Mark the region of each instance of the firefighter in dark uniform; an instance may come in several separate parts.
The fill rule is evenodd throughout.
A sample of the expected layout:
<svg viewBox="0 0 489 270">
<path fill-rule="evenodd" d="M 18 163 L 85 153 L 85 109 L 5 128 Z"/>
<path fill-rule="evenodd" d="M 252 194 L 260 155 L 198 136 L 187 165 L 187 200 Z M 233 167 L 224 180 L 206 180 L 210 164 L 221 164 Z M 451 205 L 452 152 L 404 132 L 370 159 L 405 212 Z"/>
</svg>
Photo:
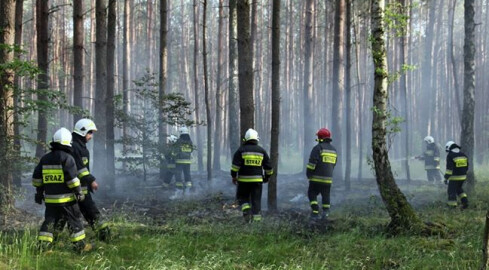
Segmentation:
<svg viewBox="0 0 489 270">
<path fill-rule="evenodd" d="M 333 180 L 333 171 L 337 161 L 337 155 L 335 147 L 331 145 L 331 134 L 329 130 L 325 128 L 320 128 L 317 133 L 316 132 L 318 144 L 312 149 L 307 166 L 307 177 L 309 181 L 308 196 L 310 202 L 310 206 L 312 210 L 311 216 L 311 220 L 318 220 L 321 218 L 325 219 L 329 216 L 330 204 L 330 191 Z M 322 201 L 322 207 L 321 217 L 319 212 L 320 208 L 318 204 L 317 197 L 321 193 Z"/>
<path fill-rule="evenodd" d="M 167 169 L 165 175 L 163 186 L 167 188 L 170 186 L 172 179 L 175 174 L 176 166 L 175 160 L 177 155 L 177 150 L 176 152 L 175 144 L 178 138 L 174 135 L 170 135 L 167 139 L 167 144 L 165 157 L 166 161 L 166 167 Z"/>
<path fill-rule="evenodd" d="M 86 146 L 86 143 L 91 140 L 94 131 L 98 131 L 93 121 L 85 118 L 86 119 L 80 119 L 75 125 L 73 133 L 73 154 L 78 170 L 78 178 L 81 180 L 82 190 L 85 196 L 85 200 L 79 203 L 82 214 L 91 227 L 96 233 L 99 240 L 107 241 L 110 235 L 110 231 L 107 223 L 101 220 L 101 214 L 96 205 L 91 195 L 91 193 L 98 189 L 98 184 L 95 177 L 91 174 L 89 169 L 90 153 Z"/>
<path fill-rule="evenodd" d="M 443 180 L 441 179 L 440 166 L 440 153 L 439 148 L 435 142 L 434 138 L 431 136 L 427 136 L 423 139 L 426 143 L 426 149 L 422 155 L 417 157 L 419 159 L 425 161 L 425 169 L 427 173 L 427 178 L 429 182 L 439 183 Z"/>
<path fill-rule="evenodd" d="M 244 144 L 234 153 L 231 170 L 232 181 L 237 187 L 237 199 L 246 222 L 254 222 L 261 221 L 261 207 L 262 185 L 263 183 L 267 183 L 270 177 L 273 173 L 273 169 L 271 165 L 270 159 L 266 151 L 261 147 L 258 144 L 259 139 L 257 131 L 253 129 L 248 129 L 245 134 L 244 140 Z M 262 175 L 264 171 L 266 175 Z"/>
<path fill-rule="evenodd" d="M 77 201 L 81 202 L 85 199 L 81 189 L 80 181 L 77 177 L 77 171 L 75 161 L 71 154 L 72 150 L 71 144 L 73 139 L 70 131 L 65 128 L 60 128 L 54 135 L 51 144 L 51 151 L 43 156 L 33 172 L 32 184 L 36 187 L 35 202 L 39 204 L 44 200 L 46 206 L 45 213 L 45 219 L 41 226 L 38 238 L 42 246 L 49 246 L 54 241 L 56 231 L 67 222 L 71 235 L 71 241 L 74 245 L 75 249 L 79 251 L 87 251 L 91 249 L 91 245 L 84 242 L 86 236 L 83 227 L 80 210 Z"/>
<path fill-rule="evenodd" d="M 192 157 L 191 155 L 194 149 L 192 141 L 190 137 L 188 127 L 182 126 L 179 130 L 180 136 L 176 142 L 175 145 L 177 152 L 177 156 L 175 161 L 176 165 L 176 188 L 182 191 L 187 190 L 194 190 L 194 189 L 190 173 L 190 168 L 192 161 Z M 184 180 L 182 182 L 182 172 L 184 176 Z"/>
<path fill-rule="evenodd" d="M 445 176 L 445 184 L 448 184 L 448 200 L 447 205 L 454 208 L 457 207 L 457 195 L 461 200 L 463 210 L 468 207 L 468 200 L 467 195 L 464 191 L 462 187 L 467 177 L 467 173 L 469 166 L 468 159 L 466 155 L 460 151 L 461 147 L 454 142 L 450 141 L 445 144 L 445 149 L 448 153 L 447 155 Z"/>
</svg>

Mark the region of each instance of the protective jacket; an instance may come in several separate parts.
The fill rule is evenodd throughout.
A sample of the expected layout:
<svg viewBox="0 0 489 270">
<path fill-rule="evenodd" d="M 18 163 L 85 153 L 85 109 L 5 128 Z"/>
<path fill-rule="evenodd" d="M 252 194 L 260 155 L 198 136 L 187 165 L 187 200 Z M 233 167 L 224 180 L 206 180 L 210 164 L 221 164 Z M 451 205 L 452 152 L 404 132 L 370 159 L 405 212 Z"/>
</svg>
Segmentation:
<svg viewBox="0 0 489 270">
<path fill-rule="evenodd" d="M 191 140 L 188 134 L 182 134 L 175 144 L 175 146 L 177 150 L 177 155 L 175 161 L 178 164 L 191 164 L 192 162 L 191 158 L 191 154 L 193 151 L 193 145 Z"/>
<path fill-rule="evenodd" d="M 72 205 L 76 203 L 75 194 L 81 194 L 80 180 L 77 177 L 77 171 L 74 159 L 71 154 L 71 148 L 55 143 L 51 143 L 52 151 L 43 156 L 33 172 L 32 183 L 36 188 L 38 193 L 44 193 L 44 198 L 46 205 Z"/>
<path fill-rule="evenodd" d="M 328 140 L 321 140 L 312 150 L 310 155 L 309 162 L 306 167 L 307 167 L 307 176 L 310 182 L 315 182 L 329 184 L 331 184 L 333 180 L 333 170 L 336 164 L 337 160 L 337 155 L 335 147 L 332 146 Z"/>
<path fill-rule="evenodd" d="M 263 171 L 265 171 L 265 176 L 268 177 L 273 174 L 273 169 L 271 165 L 270 159 L 267 153 L 263 148 L 259 146 L 255 140 L 251 140 L 244 143 L 235 153 L 233 159 L 231 171 L 231 175 L 234 179 L 237 177 L 239 182 L 263 182 Z"/>
<path fill-rule="evenodd" d="M 440 152 L 438 146 L 434 143 L 429 143 L 431 144 L 427 144 L 427 148 L 423 154 L 423 158 L 425 162 L 425 169 L 428 170 L 436 169 L 440 169 Z"/>
<path fill-rule="evenodd" d="M 73 150 L 73 156 L 75 160 L 77 169 L 78 177 L 80 179 L 82 188 L 84 194 L 88 194 L 88 191 L 91 190 L 91 185 L 96 179 L 90 172 L 89 166 L 90 156 L 89 151 L 86 146 L 86 139 L 78 134 L 72 132 L 73 140 L 72 144 Z"/>
<path fill-rule="evenodd" d="M 455 153 L 452 149 L 447 155 L 446 166 L 445 179 L 452 181 L 462 181 L 466 180 L 468 168 L 469 165 L 467 156 L 463 153 L 459 151 Z"/>
<path fill-rule="evenodd" d="M 176 146 L 176 143 L 168 143 L 167 146 L 165 156 L 165 158 L 167 162 L 167 168 L 170 169 L 175 169 L 176 167 L 176 159 L 178 154 L 178 150 Z"/>
</svg>

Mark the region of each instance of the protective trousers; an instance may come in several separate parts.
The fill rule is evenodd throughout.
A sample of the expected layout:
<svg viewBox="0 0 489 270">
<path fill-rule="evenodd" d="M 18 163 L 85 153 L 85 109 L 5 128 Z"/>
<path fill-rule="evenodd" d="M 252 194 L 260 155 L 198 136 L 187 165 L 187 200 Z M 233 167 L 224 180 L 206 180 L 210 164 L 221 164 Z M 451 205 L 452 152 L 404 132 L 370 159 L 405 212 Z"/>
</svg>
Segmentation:
<svg viewBox="0 0 489 270">
<path fill-rule="evenodd" d="M 80 250 L 84 248 L 85 244 L 83 240 L 84 240 L 86 236 L 83 227 L 83 225 L 80 219 L 81 215 L 80 210 L 77 204 L 69 205 L 55 205 L 47 204 L 45 212 L 45 219 L 42 224 L 39 233 L 38 240 L 45 243 L 52 243 L 54 240 L 54 234 L 58 231 L 64 227 L 65 223 L 68 223 L 68 227 L 71 234 L 70 238 L 76 249 Z"/>
<path fill-rule="evenodd" d="M 193 187 L 193 184 L 191 179 L 190 170 L 190 164 L 183 164 L 177 163 L 176 166 L 176 176 L 175 174 L 176 180 L 176 184 L 177 188 L 185 189 L 189 189 Z M 184 183 L 182 180 L 182 172 L 184 176 Z"/>
<path fill-rule="evenodd" d="M 447 205 L 451 207 L 456 207 L 457 205 L 457 196 L 461 199 L 462 207 L 467 209 L 468 205 L 468 200 L 467 195 L 464 191 L 463 189 L 463 185 L 465 181 L 456 181 L 450 180 L 452 181 L 448 181 L 448 200 Z"/>
<path fill-rule="evenodd" d="M 238 182 L 237 192 L 236 196 L 239 204 L 244 217 L 247 222 L 252 221 L 261 221 L 261 208 L 262 186 L 262 182 Z"/>
<path fill-rule="evenodd" d="M 441 182 L 442 180 L 441 174 L 439 170 L 437 169 L 430 169 L 426 170 L 427 174 L 427 178 L 429 182 Z"/>
<path fill-rule="evenodd" d="M 101 214 L 94 202 L 90 192 L 85 196 L 85 201 L 79 202 L 79 206 L 82 214 L 85 219 L 96 233 L 99 240 L 105 241 L 109 237 L 110 231 L 109 233 L 108 223 L 101 221 Z"/>
<path fill-rule="evenodd" d="M 330 207 L 330 192 L 331 184 L 325 183 L 320 183 L 312 181 L 310 181 L 309 184 L 308 192 L 308 196 L 310 203 L 310 204 L 312 211 L 312 216 L 316 216 L 319 215 L 319 207 L 317 199 L 317 195 L 321 194 L 322 200 L 322 206 L 323 214 L 326 215 L 328 214 Z"/>
</svg>

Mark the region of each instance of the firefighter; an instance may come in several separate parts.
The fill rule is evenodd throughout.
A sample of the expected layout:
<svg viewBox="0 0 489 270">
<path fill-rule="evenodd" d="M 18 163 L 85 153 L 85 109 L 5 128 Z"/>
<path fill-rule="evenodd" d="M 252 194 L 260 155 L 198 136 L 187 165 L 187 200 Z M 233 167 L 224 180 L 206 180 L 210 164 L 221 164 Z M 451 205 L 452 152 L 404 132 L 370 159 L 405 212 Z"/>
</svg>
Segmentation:
<svg viewBox="0 0 489 270">
<path fill-rule="evenodd" d="M 77 165 L 78 177 L 81 181 L 82 191 L 85 196 L 85 200 L 79 203 L 81 212 L 86 220 L 97 235 L 98 239 L 103 241 L 107 241 L 110 235 L 110 231 L 108 223 L 102 221 L 101 214 L 96 205 L 91 195 L 94 191 L 98 190 L 98 184 L 95 177 L 91 174 L 89 166 L 90 156 L 89 150 L 87 149 L 86 145 L 92 138 L 93 132 L 97 131 L 95 123 L 89 119 L 83 118 L 76 122 L 73 133 L 73 156 Z"/>
<path fill-rule="evenodd" d="M 176 147 L 175 149 L 175 144 L 178 138 L 174 135 L 171 135 L 167 137 L 167 146 L 165 156 L 166 162 L 167 160 L 166 166 L 167 168 L 164 180 L 163 187 L 168 188 L 170 186 L 172 179 L 175 174 L 176 165 L 175 161 L 177 154 Z"/>
<path fill-rule="evenodd" d="M 261 206 L 262 184 L 267 183 L 270 177 L 273 173 L 273 169 L 271 165 L 270 159 L 266 151 L 258 145 L 259 139 L 257 131 L 250 128 L 245 133 L 243 145 L 234 153 L 231 170 L 232 183 L 237 186 L 237 199 L 246 222 L 254 222 L 261 221 Z"/>
<path fill-rule="evenodd" d="M 190 173 L 190 168 L 192 161 L 192 154 L 194 147 L 192 141 L 190 137 L 188 128 L 185 126 L 179 127 L 179 137 L 175 144 L 176 151 L 177 153 L 175 162 L 176 164 L 176 176 L 175 174 L 176 181 L 176 185 L 177 189 L 181 191 L 190 190 L 194 191 L 194 189 Z M 184 176 L 184 180 L 182 182 L 182 172 Z"/>
<path fill-rule="evenodd" d="M 307 166 L 307 177 L 309 181 L 308 196 L 310 202 L 310 206 L 312 210 L 311 216 L 311 220 L 325 219 L 329 216 L 330 206 L 330 191 L 333 180 L 333 171 L 337 161 L 337 155 L 335 147 L 331 145 L 331 134 L 329 130 L 325 128 L 320 128 L 316 134 L 318 144 L 312 149 Z M 320 208 L 316 197 L 321 193 L 322 201 L 322 206 L 321 204 L 322 211 L 320 216 Z"/>
<path fill-rule="evenodd" d="M 82 192 L 80 180 L 77 176 L 77 171 L 75 161 L 71 154 L 72 152 L 72 136 L 69 130 L 65 128 L 61 128 L 54 133 L 51 144 L 51 151 L 43 156 L 34 171 L 32 181 L 33 186 L 36 187 L 35 202 L 41 205 L 43 200 L 46 206 L 45 213 L 45 218 L 41 226 L 38 238 L 42 246 L 49 247 L 55 239 L 54 235 L 67 221 L 71 236 L 71 241 L 74 245 L 75 250 L 80 251 L 88 251 L 92 248 L 90 244 L 85 244 L 84 240 L 86 236 L 82 223 L 80 219 L 81 215 L 77 201 L 82 202 L 85 198 Z"/>
<path fill-rule="evenodd" d="M 427 173 L 427 178 L 429 182 L 436 183 L 436 182 L 441 183 L 442 180 L 440 170 L 440 153 L 439 148 L 435 142 L 434 138 L 431 136 L 427 136 L 423 139 L 426 144 L 426 149 L 422 155 L 415 158 L 425 161 L 425 169 Z"/>
<path fill-rule="evenodd" d="M 445 176 L 445 184 L 448 184 L 448 200 L 447 205 L 454 208 L 457 207 L 457 195 L 461 200 L 463 210 L 468 207 L 468 200 L 467 195 L 464 191 L 462 187 L 467 177 L 467 173 L 469 166 L 468 159 L 466 155 L 461 151 L 461 147 L 457 145 L 454 141 L 448 141 L 445 146 L 445 149 L 448 154 L 447 155 Z"/>
</svg>

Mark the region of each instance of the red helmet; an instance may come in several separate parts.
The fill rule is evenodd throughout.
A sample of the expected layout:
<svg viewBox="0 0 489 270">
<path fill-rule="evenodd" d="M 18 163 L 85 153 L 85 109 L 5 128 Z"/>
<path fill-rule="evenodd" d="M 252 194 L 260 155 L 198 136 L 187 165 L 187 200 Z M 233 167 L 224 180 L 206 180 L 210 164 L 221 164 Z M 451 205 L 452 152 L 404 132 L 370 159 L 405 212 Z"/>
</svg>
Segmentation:
<svg viewBox="0 0 489 270">
<path fill-rule="evenodd" d="M 328 129 L 324 128 L 320 128 L 316 134 L 317 135 L 319 139 L 331 139 L 331 133 Z"/>
</svg>

